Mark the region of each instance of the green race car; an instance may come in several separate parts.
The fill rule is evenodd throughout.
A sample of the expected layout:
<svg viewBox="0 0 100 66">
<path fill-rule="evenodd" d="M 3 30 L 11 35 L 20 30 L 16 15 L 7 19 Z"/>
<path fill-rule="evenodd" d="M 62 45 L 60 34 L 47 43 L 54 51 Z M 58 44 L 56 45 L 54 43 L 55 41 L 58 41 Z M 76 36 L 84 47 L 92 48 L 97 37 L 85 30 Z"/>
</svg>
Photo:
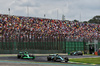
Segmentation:
<svg viewBox="0 0 100 66">
<path fill-rule="evenodd" d="M 29 54 L 29 53 L 25 51 L 26 52 L 19 52 L 17 56 L 18 59 L 21 59 L 19 58 L 24 59 L 35 59 L 35 56 L 33 54 Z"/>
<path fill-rule="evenodd" d="M 51 55 L 47 56 L 47 60 L 50 61 L 57 61 L 64 62 L 68 62 L 69 61 L 68 57 L 62 57 L 57 54 L 49 54 Z"/>
<path fill-rule="evenodd" d="M 83 55 L 83 52 L 81 51 L 74 51 L 70 53 L 70 55 L 74 55 L 78 56 L 79 55 Z"/>
</svg>

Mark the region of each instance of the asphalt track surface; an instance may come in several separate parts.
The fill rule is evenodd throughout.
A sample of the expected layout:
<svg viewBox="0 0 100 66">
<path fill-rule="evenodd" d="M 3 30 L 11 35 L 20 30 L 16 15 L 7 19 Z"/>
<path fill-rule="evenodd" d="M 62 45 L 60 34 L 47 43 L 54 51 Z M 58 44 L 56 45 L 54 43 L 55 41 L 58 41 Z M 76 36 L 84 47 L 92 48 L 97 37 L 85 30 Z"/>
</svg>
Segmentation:
<svg viewBox="0 0 100 66">
<path fill-rule="evenodd" d="M 65 63 L 67 62 L 57 62 L 51 61 L 47 61 L 47 56 L 35 56 L 37 57 L 33 60 L 34 59 L 17 59 L 17 57 L 15 56 L 7 56 L 9 57 L 6 56 L 4 57 L 0 57 L 0 66 L 100 66 L 100 65 L 96 65 L 94 64 L 95 65 L 91 64 L 87 64 L 83 63 L 85 64 L 79 63 L 71 62 Z M 66 56 L 70 59 L 71 58 L 86 58 L 91 57 L 89 58 L 93 57 L 91 58 L 96 57 L 100 57 L 100 56 L 86 56 L 88 55 L 80 56 L 73 56 L 62 55 L 62 57 L 66 57 Z"/>
</svg>

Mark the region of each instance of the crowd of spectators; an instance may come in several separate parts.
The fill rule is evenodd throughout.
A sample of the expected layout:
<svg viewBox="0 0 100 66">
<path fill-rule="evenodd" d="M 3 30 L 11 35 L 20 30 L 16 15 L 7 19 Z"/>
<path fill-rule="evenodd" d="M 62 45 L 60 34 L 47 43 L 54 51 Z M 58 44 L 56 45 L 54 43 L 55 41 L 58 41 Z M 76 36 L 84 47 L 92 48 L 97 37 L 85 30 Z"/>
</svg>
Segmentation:
<svg viewBox="0 0 100 66">
<path fill-rule="evenodd" d="M 0 22 L 2 26 L 2 35 L 4 42 L 7 39 L 12 39 L 12 40 L 20 38 L 19 39 L 19 40 L 24 38 L 25 42 L 26 41 L 30 39 L 32 40 L 36 39 L 47 38 L 57 39 L 64 38 L 68 40 L 69 39 L 82 40 L 84 39 L 89 40 L 96 39 L 100 39 L 100 24 L 93 24 L 87 23 L 77 22 L 69 21 L 65 20 L 65 21 L 60 20 L 48 19 L 41 18 L 29 17 L 19 16 L 15 16 L 0 14 Z"/>
</svg>

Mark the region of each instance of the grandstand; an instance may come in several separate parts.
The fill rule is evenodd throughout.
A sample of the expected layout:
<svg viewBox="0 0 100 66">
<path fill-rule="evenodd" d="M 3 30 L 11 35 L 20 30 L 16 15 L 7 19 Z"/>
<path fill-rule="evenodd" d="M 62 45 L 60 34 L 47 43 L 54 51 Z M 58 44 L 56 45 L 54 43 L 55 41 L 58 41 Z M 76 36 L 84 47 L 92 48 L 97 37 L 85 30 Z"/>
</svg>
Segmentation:
<svg viewBox="0 0 100 66">
<path fill-rule="evenodd" d="M 5 53 L 18 53 L 16 52 L 26 50 L 34 53 L 53 53 L 60 52 L 67 53 L 71 51 L 81 50 L 82 51 L 86 51 L 88 50 L 86 44 L 89 41 L 98 40 L 99 42 L 100 38 L 100 25 L 98 24 L 83 23 L 70 21 L 66 20 L 62 21 L 63 20 L 46 19 L 40 18 L 31 17 L 17 16 L 11 16 L 3 14 L 0 14 L 0 29 L 1 29 L 2 26 L 2 30 L 0 30 L 2 36 L 1 38 L 0 45 L 0 53 L 2 53 L 1 51 L 3 51 Z M 98 42 L 99 47 L 100 47 L 100 43 Z M 49 49 L 49 52 L 48 51 Z"/>
</svg>

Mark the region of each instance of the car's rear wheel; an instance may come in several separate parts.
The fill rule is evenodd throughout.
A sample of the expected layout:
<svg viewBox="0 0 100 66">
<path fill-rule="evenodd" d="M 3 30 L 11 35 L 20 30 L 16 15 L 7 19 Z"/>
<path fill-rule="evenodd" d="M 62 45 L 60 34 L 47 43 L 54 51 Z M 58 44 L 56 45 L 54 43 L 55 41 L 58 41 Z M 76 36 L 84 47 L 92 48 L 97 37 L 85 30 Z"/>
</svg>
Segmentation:
<svg viewBox="0 0 100 66">
<path fill-rule="evenodd" d="M 21 57 L 21 55 L 17 55 L 17 58 L 20 59 Z"/>
<path fill-rule="evenodd" d="M 68 62 L 69 61 L 68 57 L 65 57 L 65 62 Z"/>
</svg>

